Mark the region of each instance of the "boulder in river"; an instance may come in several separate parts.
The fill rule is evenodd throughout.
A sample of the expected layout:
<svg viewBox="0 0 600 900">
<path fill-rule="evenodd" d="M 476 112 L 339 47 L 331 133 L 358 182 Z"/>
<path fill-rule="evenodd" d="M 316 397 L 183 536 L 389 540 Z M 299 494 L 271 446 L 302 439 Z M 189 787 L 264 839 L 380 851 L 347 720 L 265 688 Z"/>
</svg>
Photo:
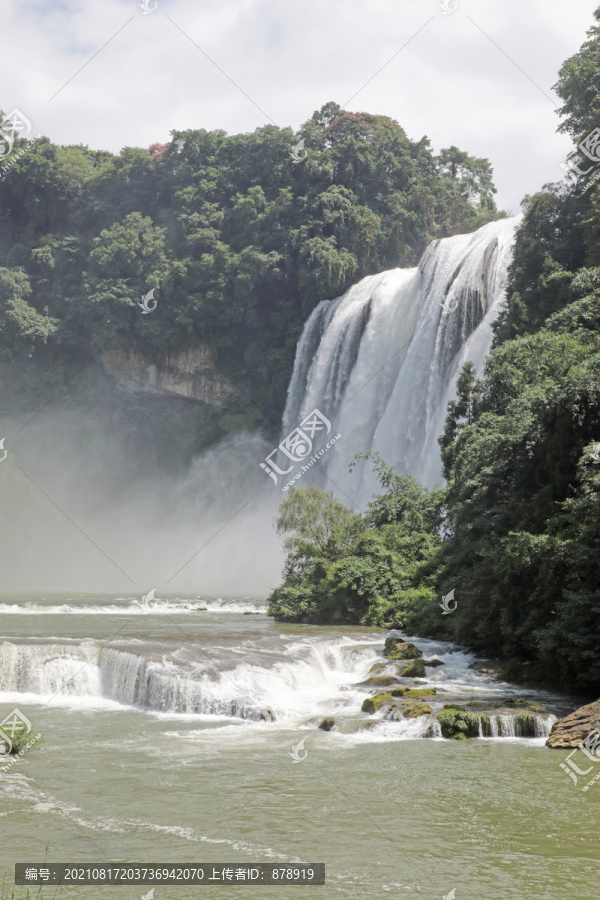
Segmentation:
<svg viewBox="0 0 600 900">
<path fill-rule="evenodd" d="M 430 706 L 426 704 L 410 703 L 404 703 L 402 706 L 402 713 L 407 718 L 417 718 L 423 715 L 428 715 L 432 713 L 432 710 Z"/>
<path fill-rule="evenodd" d="M 477 671 L 481 674 L 487 675 L 492 677 L 501 678 L 506 664 L 499 660 L 479 659 L 469 665 L 468 669 Z"/>
<path fill-rule="evenodd" d="M 415 659 L 406 667 L 401 672 L 401 677 L 413 677 L 420 678 L 425 677 L 425 665 L 422 659 Z"/>
<path fill-rule="evenodd" d="M 423 660 L 424 666 L 429 667 L 437 667 L 445 665 L 444 662 L 436 658 L 433 658 L 429 660 Z"/>
<path fill-rule="evenodd" d="M 336 720 L 332 717 L 325 717 L 318 726 L 320 730 L 328 732 L 332 730 L 336 725 Z"/>
<path fill-rule="evenodd" d="M 404 641 L 394 637 L 388 637 L 385 642 L 384 651 L 384 656 L 393 659 L 400 659 L 407 660 L 420 658 L 424 654 L 413 643 Z"/>
<path fill-rule="evenodd" d="M 376 675 L 369 678 L 362 684 L 367 687 L 385 687 L 397 684 L 397 679 L 392 675 L 384 676 L 380 675 Z"/>
<path fill-rule="evenodd" d="M 420 699 L 436 695 L 437 692 L 435 688 L 394 688 L 388 692 L 394 697 L 401 697 L 409 699 Z"/>
<path fill-rule="evenodd" d="M 394 703 L 394 699 L 388 694 L 379 694 L 373 697 L 366 698 L 363 702 L 361 709 L 363 712 L 374 713 L 387 703 Z"/>
<path fill-rule="evenodd" d="M 552 727 L 550 735 L 545 744 L 552 749 L 569 749 L 577 746 L 595 729 L 600 728 L 600 699 L 594 702 L 581 707 L 568 715 L 556 721 Z"/>
<path fill-rule="evenodd" d="M 383 708 L 384 710 L 383 718 L 389 721 L 399 721 L 404 718 L 403 713 L 401 709 L 396 703 L 391 703 L 393 704 L 388 704 Z"/>
<path fill-rule="evenodd" d="M 381 662 L 377 662 L 372 665 L 369 670 L 369 674 L 373 674 L 377 672 L 381 673 L 381 672 L 387 668 L 385 663 Z"/>
<path fill-rule="evenodd" d="M 460 740 L 479 736 L 479 716 L 462 708 L 456 704 L 445 704 L 442 710 L 437 716 L 441 729 L 443 738 Z"/>
<path fill-rule="evenodd" d="M 266 708 L 261 711 L 259 717 L 259 721 L 275 721 L 276 717 L 272 710 L 270 708 Z"/>
</svg>

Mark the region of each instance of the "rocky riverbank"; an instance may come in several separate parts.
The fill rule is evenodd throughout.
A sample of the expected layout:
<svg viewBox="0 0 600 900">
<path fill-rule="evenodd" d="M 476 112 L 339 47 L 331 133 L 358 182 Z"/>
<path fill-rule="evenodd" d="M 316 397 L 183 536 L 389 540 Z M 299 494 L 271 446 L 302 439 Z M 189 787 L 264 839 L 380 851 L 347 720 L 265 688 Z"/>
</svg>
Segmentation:
<svg viewBox="0 0 600 900">
<path fill-rule="evenodd" d="M 553 749 L 571 749 L 577 746 L 595 730 L 600 730 L 600 700 L 583 706 L 566 716 L 558 720 L 554 724 L 546 745 Z"/>
<path fill-rule="evenodd" d="M 507 690 L 505 696 L 490 696 L 490 677 L 499 682 L 499 671 L 483 662 L 468 666 L 474 673 L 474 690 L 465 696 L 464 686 L 457 687 L 452 679 L 445 680 L 441 668 L 446 663 L 434 656 L 426 659 L 422 650 L 413 643 L 392 635 L 385 640 L 381 659 L 372 665 L 365 680 L 356 685 L 357 690 L 368 695 L 362 702 L 361 711 L 369 718 L 362 722 L 342 722 L 331 716 L 320 724 L 315 718 L 309 723 L 327 731 L 341 730 L 376 731 L 390 723 L 406 723 L 414 737 L 453 739 L 512 737 L 517 738 L 546 738 L 557 717 L 545 706 Z M 475 688 L 478 683 L 485 687 L 479 697 Z"/>
</svg>

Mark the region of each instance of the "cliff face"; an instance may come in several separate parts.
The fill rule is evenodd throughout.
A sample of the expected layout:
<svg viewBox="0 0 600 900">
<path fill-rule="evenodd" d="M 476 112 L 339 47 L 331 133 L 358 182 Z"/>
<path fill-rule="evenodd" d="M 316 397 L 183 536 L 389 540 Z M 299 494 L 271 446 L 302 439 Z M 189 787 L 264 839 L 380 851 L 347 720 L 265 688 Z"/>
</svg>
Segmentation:
<svg viewBox="0 0 600 900">
<path fill-rule="evenodd" d="M 226 375 L 216 368 L 210 348 L 207 344 L 200 344 L 186 350 L 161 354 L 153 361 L 149 361 L 136 350 L 109 349 L 102 352 L 99 358 L 107 375 L 113 378 L 118 388 L 129 393 L 145 393 L 164 396 L 174 394 L 209 404 L 219 403 L 234 387 Z"/>
</svg>

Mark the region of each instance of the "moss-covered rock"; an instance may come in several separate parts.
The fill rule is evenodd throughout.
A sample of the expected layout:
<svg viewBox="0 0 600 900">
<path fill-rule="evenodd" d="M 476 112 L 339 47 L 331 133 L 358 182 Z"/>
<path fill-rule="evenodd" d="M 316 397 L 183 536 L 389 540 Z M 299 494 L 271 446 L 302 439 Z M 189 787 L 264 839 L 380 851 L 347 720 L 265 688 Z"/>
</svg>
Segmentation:
<svg viewBox="0 0 600 900">
<path fill-rule="evenodd" d="M 420 658 L 424 655 L 412 642 L 406 642 L 394 637 L 390 637 L 386 639 L 384 649 L 384 656 L 393 659 L 403 659 L 407 660 Z"/>
<path fill-rule="evenodd" d="M 369 674 L 380 673 L 387 668 L 385 663 L 381 662 L 377 662 L 371 666 L 369 670 Z"/>
<path fill-rule="evenodd" d="M 425 715 L 431 714 L 432 710 L 430 706 L 426 704 L 410 703 L 404 703 L 402 706 L 402 713 L 407 718 L 416 718 Z"/>
<path fill-rule="evenodd" d="M 387 703 L 394 703 L 393 697 L 389 694 L 379 694 L 372 697 L 366 698 L 363 702 L 361 709 L 363 712 L 374 713 Z"/>
<path fill-rule="evenodd" d="M 491 720 L 489 714 L 485 713 L 480 716 L 481 729 L 483 737 L 491 737 L 492 735 Z"/>
<path fill-rule="evenodd" d="M 369 678 L 364 682 L 364 686 L 373 687 L 385 687 L 393 685 L 397 683 L 397 679 L 393 676 L 385 676 L 377 675 Z"/>
<path fill-rule="evenodd" d="M 547 712 L 546 708 L 529 701 L 522 698 L 514 699 L 511 698 L 504 704 L 508 706 L 512 706 L 533 712 L 542 713 Z"/>
<path fill-rule="evenodd" d="M 515 735 L 521 737 L 536 737 L 536 717 L 529 712 L 524 712 L 518 714 L 515 718 Z"/>
<path fill-rule="evenodd" d="M 394 688 L 388 692 L 394 697 L 402 697 L 410 699 L 419 699 L 436 695 L 437 692 L 435 688 Z"/>
<path fill-rule="evenodd" d="M 479 736 L 479 716 L 460 707 L 454 704 L 446 704 L 443 709 L 437 716 L 437 718 L 440 724 L 443 737 L 449 739 L 459 739 L 470 738 Z"/>
<path fill-rule="evenodd" d="M 425 677 L 425 666 L 422 659 L 416 659 L 401 671 L 401 677 Z"/>
<path fill-rule="evenodd" d="M 424 665 L 427 667 L 436 667 L 445 665 L 446 664 L 442 661 L 435 658 L 428 660 L 423 660 Z"/>
<path fill-rule="evenodd" d="M 327 732 L 331 731 L 336 725 L 336 720 L 332 717 L 328 717 L 323 719 L 319 725 L 319 729 Z"/>
</svg>

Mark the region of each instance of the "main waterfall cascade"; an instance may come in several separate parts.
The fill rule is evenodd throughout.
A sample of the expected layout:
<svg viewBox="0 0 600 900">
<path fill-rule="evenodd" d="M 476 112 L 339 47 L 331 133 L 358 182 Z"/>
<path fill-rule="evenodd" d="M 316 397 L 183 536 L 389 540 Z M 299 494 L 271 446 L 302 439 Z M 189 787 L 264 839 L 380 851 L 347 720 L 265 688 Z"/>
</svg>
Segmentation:
<svg viewBox="0 0 600 900">
<path fill-rule="evenodd" d="M 316 407 L 332 422 L 333 433 L 341 435 L 333 452 L 327 453 L 319 464 L 332 482 L 344 489 L 359 505 L 366 501 L 376 487 L 371 471 L 360 465 L 351 477 L 347 467 L 357 451 L 375 450 L 399 473 L 412 475 L 428 487 L 442 480 L 437 438 L 442 433 L 447 404 L 455 395 L 456 380 L 463 365 L 471 359 L 479 372 L 492 340 L 491 324 L 501 309 L 516 228 L 523 217 L 519 216 L 487 224 L 474 233 L 433 241 L 415 269 L 395 269 L 365 278 L 339 298 L 320 302 L 308 319 L 299 342 L 283 420 L 283 436 L 287 435 Z"/>
</svg>

